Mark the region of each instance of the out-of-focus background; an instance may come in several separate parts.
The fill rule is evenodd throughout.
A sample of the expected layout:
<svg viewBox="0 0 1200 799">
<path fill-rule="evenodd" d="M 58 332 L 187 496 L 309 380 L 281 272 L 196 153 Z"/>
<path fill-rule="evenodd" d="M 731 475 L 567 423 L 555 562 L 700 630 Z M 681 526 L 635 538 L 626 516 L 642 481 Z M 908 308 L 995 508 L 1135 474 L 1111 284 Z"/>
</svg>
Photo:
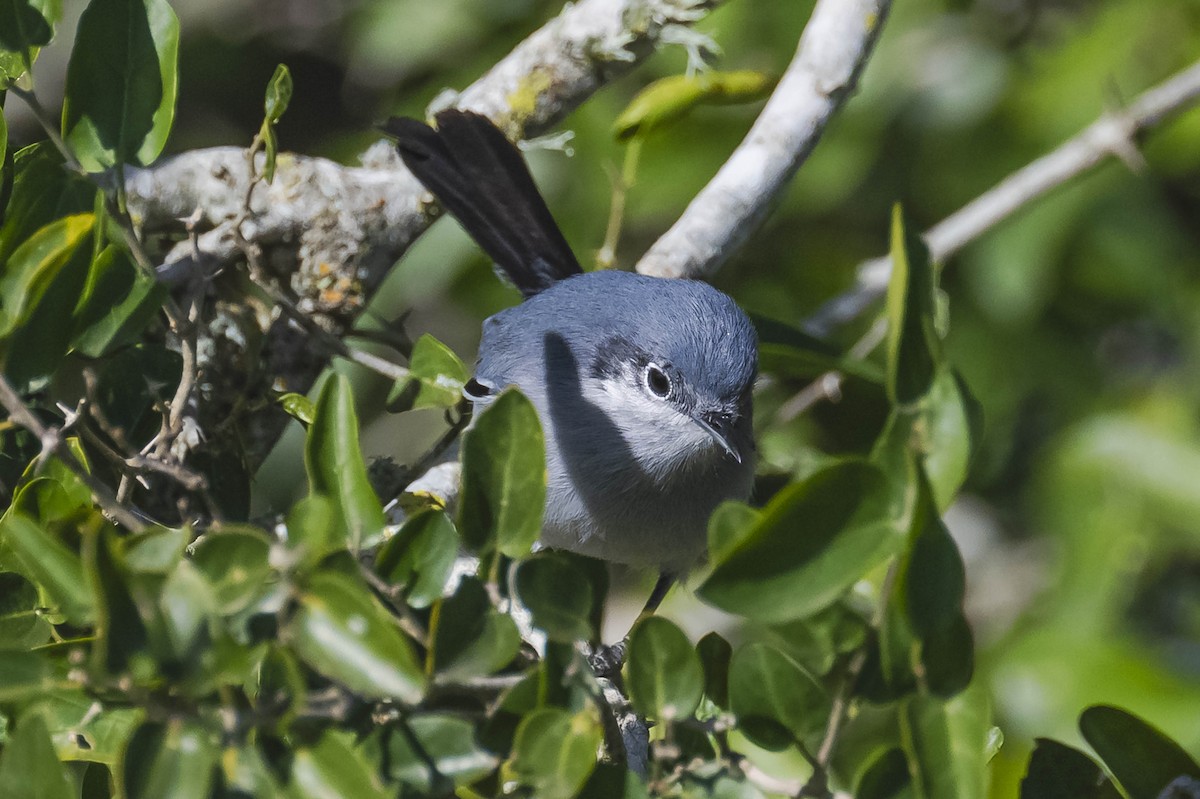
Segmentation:
<svg viewBox="0 0 1200 799">
<path fill-rule="evenodd" d="M 1200 195 L 1200 110 L 1154 130 L 1144 143 L 1140 168 L 1112 161 L 1035 204 L 946 263 L 942 281 L 950 306 L 949 353 L 985 409 L 985 435 L 970 480 L 947 519 L 968 561 L 968 609 L 1006 743 L 995 763 L 995 796 L 1013 796 L 1034 735 L 1081 743 L 1075 725 L 1080 709 L 1099 701 L 1125 706 L 1200 751 Z M 750 310 L 798 325 L 851 282 L 857 263 L 885 251 L 890 206 L 898 199 L 922 228 L 933 224 L 1003 177 L 1200 56 L 1200 5 L 1191 0 L 909 0 L 897 3 L 857 94 L 837 118 L 765 227 L 725 266 L 714 282 Z M 371 125 L 392 113 L 420 116 L 439 91 L 465 86 L 562 7 L 557 0 L 176 0 L 182 27 L 178 120 L 167 152 L 250 141 L 262 118 L 262 91 L 277 62 L 291 67 L 296 93 L 278 131 L 282 148 L 350 163 L 377 137 Z M 492 277 L 488 262 L 451 222 L 441 222 L 400 263 L 361 324 L 367 327 L 406 312 L 409 333 L 431 332 L 471 361 L 481 319 L 519 299 Z M 573 156 L 545 149 L 531 154 L 536 175 L 569 239 L 586 262 L 602 243 L 614 175 L 625 157 L 610 124 L 636 91 L 656 78 L 685 71 L 687 50 L 675 45 L 589 101 L 566 121 Z M 626 267 L 674 220 L 749 128 L 759 105 L 703 108 L 645 142 L 617 258 Z M 879 429 L 884 406 L 850 382 L 840 403 L 825 403 L 784 424 L 775 410 L 801 386 L 769 385 L 759 399 L 758 426 L 766 470 L 807 471 L 823 455 L 861 450 Z M 790 59 L 812 3 L 730 0 L 698 26 L 724 50 L 717 68 L 781 71 Z M 405 459 L 438 434 L 441 422 L 433 411 L 377 419 L 365 430 L 367 453 Z M 258 476 L 258 503 L 265 508 L 295 494 L 303 477 L 296 451 L 287 439 Z M 53 46 L 36 65 L 39 91 L 50 106 L 69 48 Z M 37 137 L 20 104 L 10 104 L 11 137 L 18 146 Z M 379 409 L 386 387 L 359 376 L 364 408 Z M 832 334 L 837 343 L 850 344 L 874 318 L 872 313 Z M 68 39 L 82 4 L 68 3 L 60 39 Z M 672 612 L 687 617 L 690 605 L 677 601 Z"/>
</svg>

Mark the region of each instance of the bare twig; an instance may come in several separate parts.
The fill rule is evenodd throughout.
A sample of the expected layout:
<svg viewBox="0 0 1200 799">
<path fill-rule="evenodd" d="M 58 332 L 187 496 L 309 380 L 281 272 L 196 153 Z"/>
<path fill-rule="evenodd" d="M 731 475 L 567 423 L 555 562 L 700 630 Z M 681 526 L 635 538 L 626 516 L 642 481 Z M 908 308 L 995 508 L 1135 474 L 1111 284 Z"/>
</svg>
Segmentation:
<svg viewBox="0 0 1200 799">
<path fill-rule="evenodd" d="M 816 144 L 827 123 L 852 92 L 876 40 L 891 4 L 889 0 L 819 0 L 803 33 L 796 54 L 749 133 L 708 185 L 694 198 L 678 221 L 654 244 L 637 265 L 638 272 L 655 276 L 696 278 L 712 275 L 766 217 L 793 175 Z"/>
<path fill-rule="evenodd" d="M 1112 157 L 1117 157 L 1128 162 L 1137 136 L 1170 119 L 1200 102 L 1200 61 L 1139 95 L 1125 110 L 1106 114 L 1056 149 L 1016 171 L 926 232 L 925 239 L 934 261 L 942 261 L 951 256 L 1023 207 Z M 857 317 L 884 293 L 890 272 L 890 260 L 887 256 L 867 261 L 860 265 L 855 288 L 826 304 L 809 322 L 815 330 L 825 330 Z"/>
<path fill-rule="evenodd" d="M 822 374 L 780 406 L 776 413 L 776 422 L 785 423 L 800 415 L 822 400 L 839 401 L 841 397 L 841 387 L 846 376 L 839 370 L 831 370 Z M 850 359 L 860 360 L 866 358 L 885 337 L 887 330 L 887 319 L 881 316 L 852 347 L 847 354 Z"/>
<path fill-rule="evenodd" d="M 118 501 L 111 489 L 96 478 L 77 459 L 58 429 L 45 426 L 29 408 L 4 376 L 0 373 L 0 403 L 8 412 L 11 419 L 34 435 L 41 444 L 43 453 L 54 453 L 87 486 L 95 503 L 113 520 L 133 532 L 139 532 L 147 526 L 138 516 Z"/>
</svg>

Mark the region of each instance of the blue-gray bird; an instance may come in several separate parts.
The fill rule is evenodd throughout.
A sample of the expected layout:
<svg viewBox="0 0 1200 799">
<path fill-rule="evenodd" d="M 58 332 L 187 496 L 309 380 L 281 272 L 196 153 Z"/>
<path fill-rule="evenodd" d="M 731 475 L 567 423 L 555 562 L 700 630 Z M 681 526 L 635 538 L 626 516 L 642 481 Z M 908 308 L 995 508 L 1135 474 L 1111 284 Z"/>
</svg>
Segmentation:
<svg viewBox="0 0 1200 799">
<path fill-rule="evenodd" d="M 667 575 L 685 572 L 705 554 L 707 518 L 722 500 L 748 498 L 753 479 L 752 388 L 757 368 L 756 334 L 748 318 L 727 295 L 700 281 L 649 277 L 621 271 L 583 272 L 540 195 L 519 152 L 487 118 L 470 112 L 446 111 L 436 115 L 436 129 L 412 119 L 392 118 L 382 128 L 397 140 L 403 163 L 464 227 L 524 295 L 526 300 L 485 320 L 475 374 L 466 391 L 478 410 L 505 387 L 516 384 L 535 406 L 546 435 L 548 494 L 541 543 L 613 562 L 658 568 Z"/>
</svg>

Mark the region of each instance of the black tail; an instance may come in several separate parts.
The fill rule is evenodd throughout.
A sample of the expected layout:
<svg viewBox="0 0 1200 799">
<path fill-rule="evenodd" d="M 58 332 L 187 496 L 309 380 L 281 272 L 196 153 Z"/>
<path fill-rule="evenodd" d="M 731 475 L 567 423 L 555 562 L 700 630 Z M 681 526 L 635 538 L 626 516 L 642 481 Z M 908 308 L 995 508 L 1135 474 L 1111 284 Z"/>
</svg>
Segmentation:
<svg viewBox="0 0 1200 799">
<path fill-rule="evenodd" d="M 384 132 L 397 139 L 398 152 L 409 169 L 461 224 L 526 297 L 538 293 L 559 280 L 583 272 L 538 191 L 519 151 L 488 118 L 468 111 L 450 110 L 436 114 L 436 130 L 415 119 L 392 117 L 381 127 Z"/>
</svg>

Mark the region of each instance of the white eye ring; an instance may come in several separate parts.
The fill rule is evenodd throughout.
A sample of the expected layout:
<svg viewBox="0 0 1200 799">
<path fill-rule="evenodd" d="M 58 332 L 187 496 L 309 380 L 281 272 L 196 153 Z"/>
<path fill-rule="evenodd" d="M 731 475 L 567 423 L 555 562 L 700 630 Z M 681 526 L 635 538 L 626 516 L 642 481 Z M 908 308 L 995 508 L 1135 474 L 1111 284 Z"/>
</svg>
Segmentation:
<svg viewBox="0 0 1200 799">
<path fill-rule="evenodd" d="M 643 374 L 644 383 L 648 391 L 657 398 L 664 399 L 669 396 L 672 388 L 672 383 L 670 378 L 666 372 L 660 367 L 653 363 L 649 363 L 646 367 Z"/>
</svg>

